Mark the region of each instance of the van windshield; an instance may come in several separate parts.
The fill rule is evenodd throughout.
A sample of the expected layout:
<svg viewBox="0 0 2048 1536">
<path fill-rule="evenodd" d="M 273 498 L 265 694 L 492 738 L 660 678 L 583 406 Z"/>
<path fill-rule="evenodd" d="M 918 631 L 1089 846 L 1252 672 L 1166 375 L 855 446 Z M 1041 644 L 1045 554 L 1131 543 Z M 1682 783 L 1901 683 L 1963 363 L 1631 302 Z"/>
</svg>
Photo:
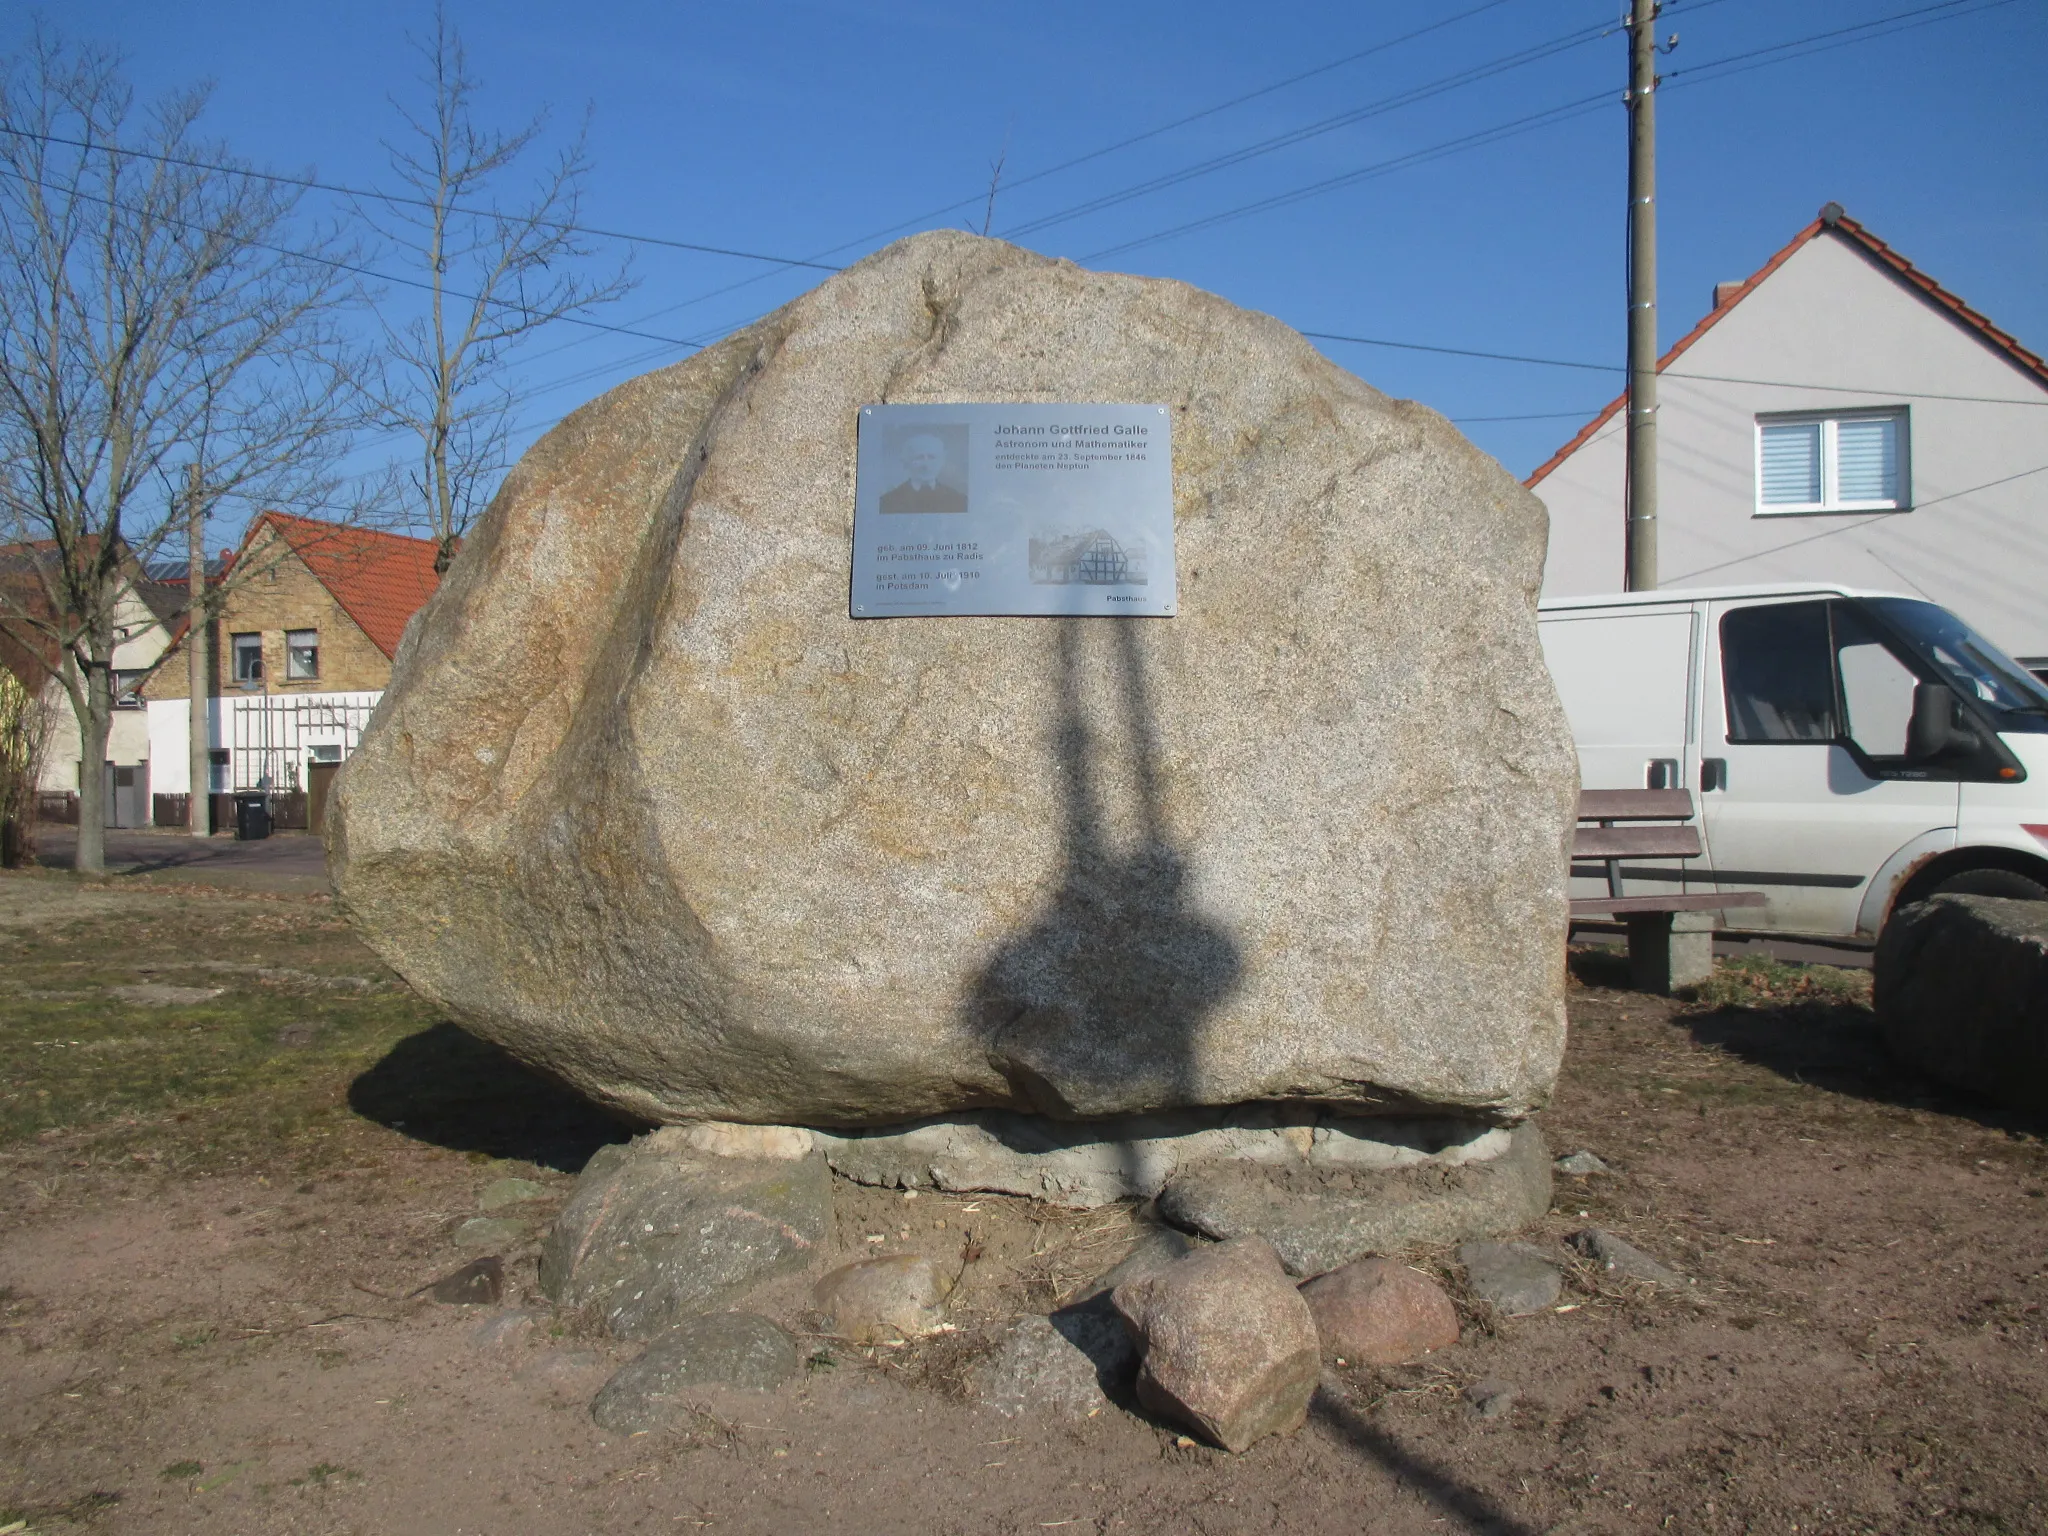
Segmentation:
<svg viewBox="0 0 2048 1536">
<path fill-rule="evenodd" d="M 1952 683 L 1957 692 L 2002 715 L 2022 716 L 2026 718 L 2003 723 L 2005 728 L 2029 731 L 2048 729 L 2048 688 L 1952 613 L 1933 603 L 1901 598 L 1875 598 L 1861 600 Z"/>
</svg>

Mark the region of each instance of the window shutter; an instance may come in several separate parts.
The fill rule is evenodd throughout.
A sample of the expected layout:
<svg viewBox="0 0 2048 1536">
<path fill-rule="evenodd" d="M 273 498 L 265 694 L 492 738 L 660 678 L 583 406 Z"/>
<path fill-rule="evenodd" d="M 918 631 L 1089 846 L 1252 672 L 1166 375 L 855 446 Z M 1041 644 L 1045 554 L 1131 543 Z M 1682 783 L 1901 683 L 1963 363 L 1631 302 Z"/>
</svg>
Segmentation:
<svg viewBox="0 0 2048 1536">
<path fill-rule="evenodd" d="M 1761 426 L 1761 503 L 1765 505 L 1814 505 L 1822 500 L 1821 467 L 1821 426 L 1818 422 L 1769 424 Z"/>
<path fill-rule="evenodd" d="M 1837 425 L 1837 500 L 1841 502 L 1897 502 L 1899 498 L 1898 418 L 1892 417 L 1842 419 Z"/>
</svg>

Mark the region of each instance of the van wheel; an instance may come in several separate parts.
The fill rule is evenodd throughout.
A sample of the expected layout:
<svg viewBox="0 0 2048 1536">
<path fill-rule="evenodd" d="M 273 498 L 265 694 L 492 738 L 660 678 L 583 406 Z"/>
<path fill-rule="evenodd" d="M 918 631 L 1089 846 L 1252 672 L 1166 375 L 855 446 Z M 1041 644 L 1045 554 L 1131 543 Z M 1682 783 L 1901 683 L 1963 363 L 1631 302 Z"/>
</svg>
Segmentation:
<svg viewBox="0 0 2048 1536">
<path fill-rule="evenodd" d="M 2048 901 L 2048 886 L 2025 875 L 2002 868 L 1980 868 L 1960 872 L 1943 880 L 1928 892 L 1929 896 L 1946 893 L 1998 897 L 2036 901 Z"/>
</svg>

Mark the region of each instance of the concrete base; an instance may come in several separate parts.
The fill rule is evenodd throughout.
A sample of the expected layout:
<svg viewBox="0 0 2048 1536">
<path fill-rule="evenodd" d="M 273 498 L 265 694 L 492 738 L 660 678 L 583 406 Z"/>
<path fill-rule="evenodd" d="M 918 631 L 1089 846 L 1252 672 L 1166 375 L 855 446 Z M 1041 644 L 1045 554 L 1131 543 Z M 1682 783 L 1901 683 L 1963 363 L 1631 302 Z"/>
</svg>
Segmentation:
<svg viewBox="0 0 2048 1536">
<path fill-rule="evenodd" d="M 1329 1115 L 1296 1106 L 1245 1105 L 1224 1109 L 1171 1111 L 1107 1121 L 1065 1122 L 1001 1111 L 975 1112 L 864 1132 L 811 1132 L 834 1171 L 857 1182 L 878 1186 L 1024 1195 L 1069 1207 L 1092 1208 L 1118 1200 L 1153 1198 L 1182 1170 L 1212 1162 L 1280 1169 L 1367 1172 L 1426 1167 L 1449 1168 L 1496 1159 L 1509 1151 L 1509 1131 L 1470 1121 L 1431 1119 L 1393 1120 Z"/>
<path fill-rule="evenodd" d="M 1323 1273 L 1367 1254 L 1398 1254 L 1413 1247 L 1454 1244 L 1506 1236 L 1541 1218 L 1551 1205 L 1552 1172 L 1545 1140 L 1532 1121 L 1513 1130 L 1505 1156 L 1450 1169 L 1420 1167 L 1359 1175 L 1314 1169 L 1285 1170 L 1241 1164 L 1203 1163 L 1175 1177 L 1158 1200 L 1158 1215 L 1177 1226 L 1216 1240 L 1257 1234 L 1272 1242 L 1290 1273 L 1305 1277 Z"/>
<path fill-rule="evenodd" d="M 1704 983 L 1712 975 L 1715 914 L 1710 912 L 1634 913 L 1626 918 L 1632 984 L 1636 989 L 1661 994 Z"/>
</svg>

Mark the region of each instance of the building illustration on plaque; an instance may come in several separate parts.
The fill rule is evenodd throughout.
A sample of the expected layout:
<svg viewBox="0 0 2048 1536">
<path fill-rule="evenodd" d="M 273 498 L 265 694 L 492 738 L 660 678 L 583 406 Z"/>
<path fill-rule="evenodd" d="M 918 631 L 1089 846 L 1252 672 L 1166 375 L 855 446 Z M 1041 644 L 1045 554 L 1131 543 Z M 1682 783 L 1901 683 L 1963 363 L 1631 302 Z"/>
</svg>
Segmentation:
<svg viewBox="0 0 2048 1536">
<path fill-rule="evenodd" d="M 1030 581 L 1042 585 L 1145 585 L 1148 581 L 1146 544 L 1141 540 L 1121 541 L 1100 528 L 1078 533 L 1066 533 L 1030 538 L 1028 554 Z"/>
</svg>

